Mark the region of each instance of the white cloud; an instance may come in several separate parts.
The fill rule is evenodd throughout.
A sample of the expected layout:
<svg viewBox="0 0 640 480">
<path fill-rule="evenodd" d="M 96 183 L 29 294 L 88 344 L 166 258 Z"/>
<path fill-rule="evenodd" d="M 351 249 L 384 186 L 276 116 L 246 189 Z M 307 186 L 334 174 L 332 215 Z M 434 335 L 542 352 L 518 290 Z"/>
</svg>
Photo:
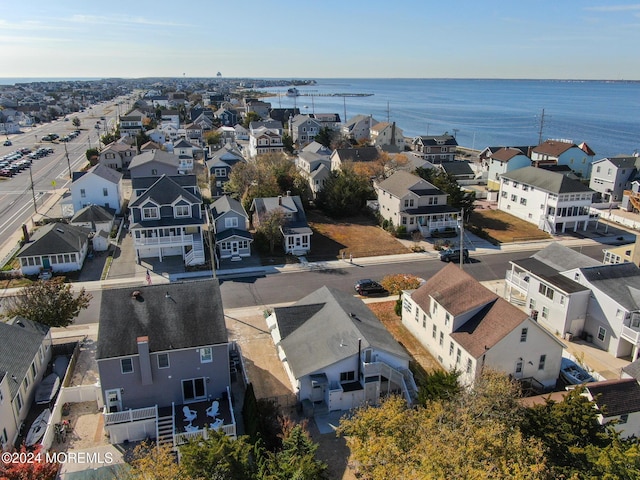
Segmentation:
<svg viewBox="0 0 640 480">
<path fill-rule="evenodd" d="M 191 27 L 194 25 L 179 23 L 157 20 L 152 20 L 140 17 L 131 18 L 133 17 L 117 15 L 119 16 L 106 16 L 84 15 L 77 14 L 72 16 L 69 20 L 73 22 L 80 23 L 102 24 L 109 25 L 141 25 L 154 26 L 177 27 Z"/>
<path fill-rule="evenodd" d="M 640 11 L 640 4 L 631 4 L 629 5 L 608 5 L 600 6 L 586 7 L 585 10 L 589 11 L 608 12 L 612 12 L 635 11 Z"/>
</svg>

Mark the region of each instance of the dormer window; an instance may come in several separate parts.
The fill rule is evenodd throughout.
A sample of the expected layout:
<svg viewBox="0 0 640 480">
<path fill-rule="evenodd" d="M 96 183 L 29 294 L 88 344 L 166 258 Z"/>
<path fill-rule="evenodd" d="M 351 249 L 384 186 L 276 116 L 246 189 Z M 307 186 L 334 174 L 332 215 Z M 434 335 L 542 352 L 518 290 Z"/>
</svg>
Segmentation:
<svg viewBox="0 0 640 480">
<path fill-rule="evenodd" d="M 146 208 L 142 208 L 142 217 L 144 220 L 157 219 L 159 218 L 159 214 L 158 207 L 144 207 Z"/>
<path fill-rule="evenodd" d="M 177 218 L 181 218 L 190 217 L 191 215 L 191 210 L 189 205 L 176 205 L 178 206 L 174 206 L 174 217 Z"/>
</svg>

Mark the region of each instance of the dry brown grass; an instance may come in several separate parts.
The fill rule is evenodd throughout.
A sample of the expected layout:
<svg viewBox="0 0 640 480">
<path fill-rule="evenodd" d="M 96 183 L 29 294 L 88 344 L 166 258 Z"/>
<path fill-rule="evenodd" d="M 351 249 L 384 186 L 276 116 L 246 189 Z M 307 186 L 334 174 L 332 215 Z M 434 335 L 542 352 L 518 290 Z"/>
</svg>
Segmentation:
<svg viewBox="0 0 640 480">
<path fill-rule="evenodd" d="M 407 329 L 401 322 L 401 319 L 394 312 L 395 301 L 368 303 L 369 308 L 384 325 L 397 341 L 402 344 L 409 353 L 415 362 L 423 370 L 428 373 L 441 369 L 440 365 L 420 343 Z"/>
<path fill-rule="evenodd" d="M 313 230 L 312 245 L 310 259 L 315 257 L 323 259 L 341 259 L 343 253 L 347 259 L 351 253 L 354 258 L 408 253 L 410 251 L 389 234 L 374 224 L 372 220 L 366 217 L 351 218 L 338 221 L 330 219 L 314 210 L 307 214 L 309 224 Z"/>
<path fill-rule="evenodd" d="M 476 210 L 472 213 L 470 223 L 478 227 L 480 227 L 494 239 L 501 243 L 507 243 L 516 241 L 546 239 L 551 238 L 548 234 L 539 229 L 533 224 L 520 219 L 505 212 L 496 209 L 486 210 Z"/>
</svg>

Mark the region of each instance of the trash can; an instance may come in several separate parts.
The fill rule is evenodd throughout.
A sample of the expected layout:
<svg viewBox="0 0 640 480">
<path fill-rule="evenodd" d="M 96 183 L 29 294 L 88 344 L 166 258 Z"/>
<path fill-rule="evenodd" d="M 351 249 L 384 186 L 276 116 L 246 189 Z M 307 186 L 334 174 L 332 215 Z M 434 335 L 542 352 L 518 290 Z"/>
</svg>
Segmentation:
<svg viewBox="0 0 640 480">
<path fill-rule="evenodd" d="M 569 341 L 569 342 L 573 341 L 573 333 L 571 332 L 566 332 L 565 335 L 565 340 Z"/>
</svg>

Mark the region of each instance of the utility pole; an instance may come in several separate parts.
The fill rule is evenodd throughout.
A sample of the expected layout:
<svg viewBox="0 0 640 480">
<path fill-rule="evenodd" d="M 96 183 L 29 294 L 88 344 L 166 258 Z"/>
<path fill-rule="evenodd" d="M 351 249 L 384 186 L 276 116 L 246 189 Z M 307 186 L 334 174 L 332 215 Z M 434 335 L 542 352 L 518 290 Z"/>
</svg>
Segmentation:
<svg viewBox="0 0 640 480">
<path fill-rule="evenodd" d="M 452 128 L 454 139 L 457 139 L 457 132 L 460 130 L 456 128 L 454 128 L 453 130 Z"/>
<path fill-rule="evenodd" d="M 70 162 L 67 147 L 67 143 L 65 142 L 64 144 L 66 160 L 67 160 L 69 173 L 70 179 L 72 178 L 72 174 L 70 166 Z"/>
<path fill-rule="evenodd" d="M 32 194 L 33 201 L 34 207 L 34 211 L 37 215 L 37 206 L 34 188 L 33 178 L 32 174 L 32 170 L 31 165 L 29 165 L 30 179 Z"/>
<path fill-rule="evenodd" d="M 343 122 L 346 122 L 347 120 L 346 102 L 346 97 L 343 96 L 343 103 L 344 115 Z"/>
<path fill-rule="evenodd" d="M 464 258 L 464 241 L 463 237 L 464 225 L 464 208 L 462 208 L 460 214 L 460 248 L 459 246 L 460 254 L 460 269 L 463 270 Z"/>
<path fill-rule="evenodd" d="M 540 120 L 539 137 L 538 144 L 541 144 L 542 142 L 543 129 L 544 125 L 545 115 L 545 111 L 546 110 L 542 109 L 542 114 Z"/>
<path fill-rule="evenodd" d="M 212 275 L 213 279 L 216 279 L 216 260 L 214 247 L 213 242 L 213 235 L 211 231 L 213 225 L 209 210 L 210 209 L 206 209 L 207 220 L 209 224 L 209 226 L 207 229 L 209 248 L 212 270 Z"/>
<path fill-rule="evenodd" d="M 390 121 L 390 114 L 389 101 L 387 101 L 387 123 L 391 122 Z"/>
</svg>

